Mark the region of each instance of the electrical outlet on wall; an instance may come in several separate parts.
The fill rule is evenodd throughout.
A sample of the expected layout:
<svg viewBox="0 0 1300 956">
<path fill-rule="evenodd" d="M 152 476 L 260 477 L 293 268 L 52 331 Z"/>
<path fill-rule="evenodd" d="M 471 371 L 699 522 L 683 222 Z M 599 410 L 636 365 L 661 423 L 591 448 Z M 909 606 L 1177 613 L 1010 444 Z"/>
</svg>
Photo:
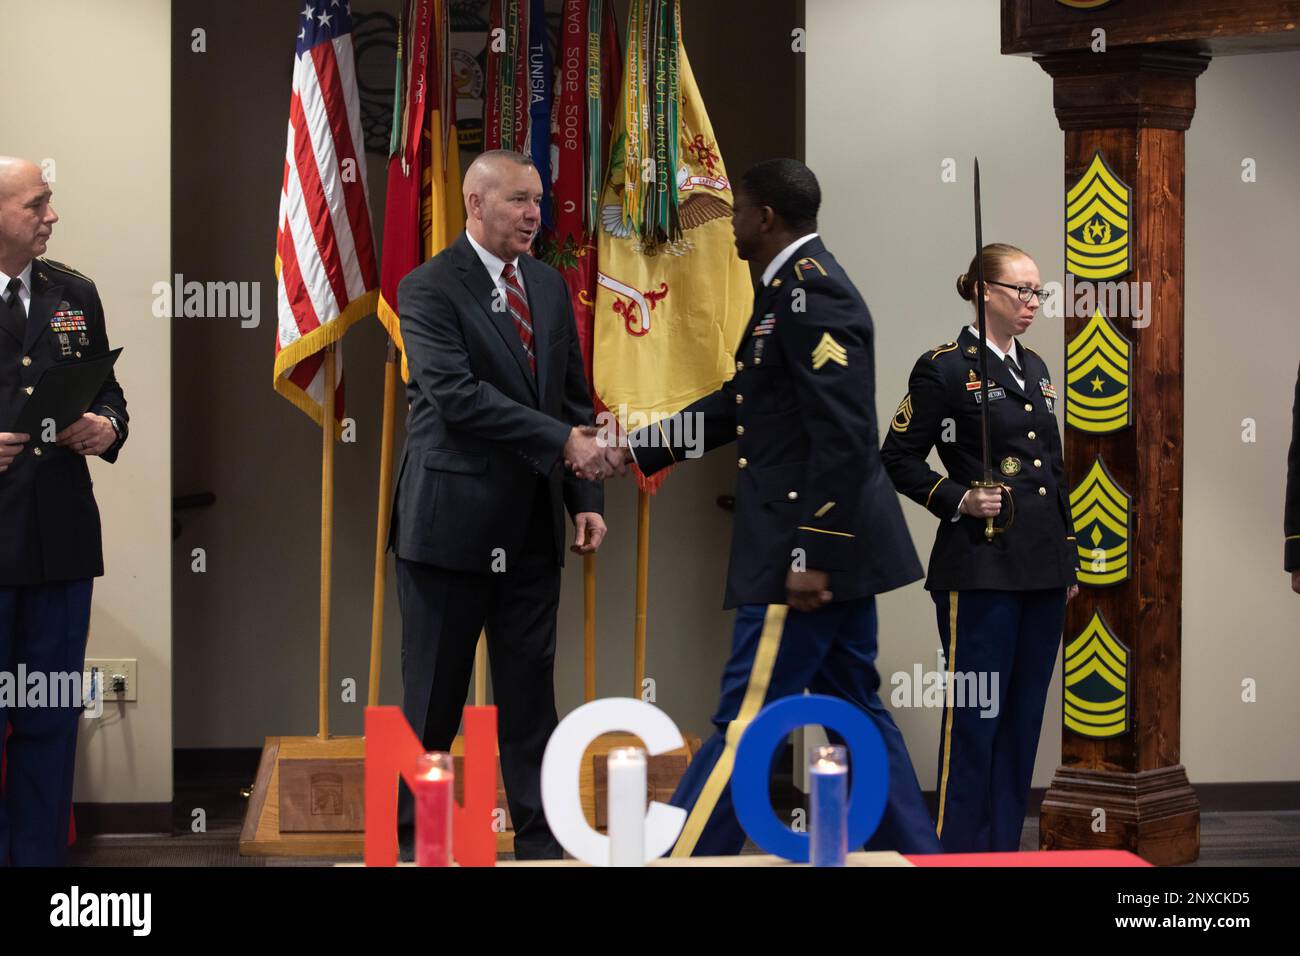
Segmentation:
<svg viewBox="0 0 1300 956">
<path fill-rule="evenodd" d="M 137 701 L 137 659 L 86 659 L 83 670 L 87 675 L 98 673 L 98 687 L 104 701 Z"/>
</svg>

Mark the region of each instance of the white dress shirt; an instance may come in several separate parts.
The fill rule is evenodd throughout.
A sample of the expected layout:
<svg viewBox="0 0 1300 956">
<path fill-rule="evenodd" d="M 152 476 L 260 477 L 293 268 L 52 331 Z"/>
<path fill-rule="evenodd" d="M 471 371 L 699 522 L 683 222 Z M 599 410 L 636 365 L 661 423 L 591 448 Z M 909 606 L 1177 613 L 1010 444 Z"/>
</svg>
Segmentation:
<svg viewBox="0 0 1300 956">
<path fill-rule="evenodd" d="M 502 275 L 507 262 L 503 260 L 482 246 L 466 230 L 466 236 L 502 297 L 505 302 L 506 286 Z M 517 280 L 520 288 L 524 290 L 525 300 L 527 300 L 527 293 L 522 274 L 518 266 L 518 256 L 509 263 L 514 266 Z"/>
<path fill-rule="evenodd" d="M 798 248 L 810 240 L 817 237 L 819 233 L 811 233 L 801 237 L 788 245 L 775 256 L 764 270 L 761 279 L 762 286 L 768 286 L 775 275 L 793 255 Z"/>
<path fill-rule="evenodd" d="M 1024 365 L 1018 346 L 1013 336 L 1010 352 L 1005 354 L 990 338 L 986 340 L 989 349 L 1000 361 L 1004 359 L 1006 354 L 1010 354 L 1012 358 L 1023 373 Z M 1022 374 L 1016 374 L 1013 370 L 1011 374 L 1021 389 L 1025 390 L 1025 381 Z M 974 338 L 978 341 L 978 329 L 973 325 L 967 327 Z"/>
<path fill-rule="evenodd" d="M 29 262 L 19 275 L 22 285 L 19 291 L 19 297 L 22 303 L 25 314 L 30 314 L 32 264 Z M 6 295 L 8 285 L 12 278 L 0 270 L 0 296 Z"/>
</svg>

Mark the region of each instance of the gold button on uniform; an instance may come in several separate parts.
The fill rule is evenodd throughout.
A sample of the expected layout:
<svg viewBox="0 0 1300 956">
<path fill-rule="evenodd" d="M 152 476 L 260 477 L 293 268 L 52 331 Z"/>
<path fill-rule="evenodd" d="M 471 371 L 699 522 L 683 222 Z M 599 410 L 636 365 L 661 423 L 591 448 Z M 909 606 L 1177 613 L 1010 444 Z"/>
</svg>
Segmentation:
<svg viewBox="0 0 1300 956">
<path fill-rule="evenodd" d="M 32 364 L 32 360 L 30 356 L 24 356 L 22 359 L 22 364 L 25 368 Z"/>
<path fill-rule="evenodd" d="M 737 360 L 735 366 L 736 372 L 740 372 L 744 370 L 744 365 L 743 361 Z"/>
<path fill-rule="evenodd" d="M 24 391 L 29 395 L 33 394 L 34 386 L 25 386 Z"/>
<path fill-rule="evenodd" d="M 798 498 L 798 494 L 794 491 L 790 491 L 787 495 L 788 500 L 792 501 L 796 501 Z"/>
<path fill-rule="evenodd" d="M 1024 407 L 1025 411 L 1032 412 L 1033 408 L 1032 404 L 1026 403 Z"/>
<path fill-rule="evenodd" d="M 39 446 L 34 449 L 34 453 L 37 457 L 42 455 L 42 450 Z"/>
<path fill-rule="evenodd" d="M 738 459 L 737 464 L 739 468 L 743 469 L 747 467 L 748 463 L 747 458 L 742 457 Z"/>
<path fill-rule="evenodd" d="M 745 429 L 743 425 L 736 425 L 736 436 L 743 436 L 745 432 Z"/>
<path fill-rule="evenodd" d="M 737 392 L 736 399 L 736 404 L 743 404 L 743 395 L 738 393 Z"/>
<path fill-rule="evenodd" d="M 1030 440 L 1036 439 L 1036 432 L 1031 431 L 1026 435 Z"/>
<path fill-rule="evenodd" d="M 1041 487 L 1037 490 L 1040 496 L 1046 496 L 1047 492 L 1045 487 Z"/>
<path fill-rule="evenodd" d="M 1042 465 L 1041 459 L 1035 459 L 1034 462 L 1034 466 L 1037 467 L 1041 467 Z"/>
</svg>

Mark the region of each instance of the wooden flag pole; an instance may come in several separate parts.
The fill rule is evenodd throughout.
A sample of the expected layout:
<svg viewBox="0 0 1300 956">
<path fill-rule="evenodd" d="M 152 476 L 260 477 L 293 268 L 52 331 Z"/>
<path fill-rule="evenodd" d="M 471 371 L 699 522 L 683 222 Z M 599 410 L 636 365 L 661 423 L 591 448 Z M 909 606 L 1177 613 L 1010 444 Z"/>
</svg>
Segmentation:
<svg viewBox="0 0 1300 956">
<path fill-rule="evenodd" d="M 645 671 L 648 574 L 650 495 L 642 489 L 638 495 L 637 559 L 634 630 L 634 699 L 641 699 Z"/>
<path fill-rule="evenodd" d="M 368 706 L 378 706 L 379 700 L 384 614 L 386 591 L 386 550 L 389 524 L 391 519 L 393 454 L 397 397 L 399 356 L 394 342 L 389 337 L 384 373 L 379 482 L 372 606 L 372 622 L 369 671 Z"/>
<path fill-rule="evenodd" d="M 595 633 L 596 573 L 596 554 L 586 554 L 584 558 L 584 700 L 589 703 L 595 699 L 596 689 L 595 654 L 596 650 Z"/>
<path fill-rule="evenodd" d="M 329 679 L 330 635 L 333 486 L 335 384 L 335 346 L 331 343 L 324 351 L 322 413 L 322 478 L 321 511 L 319 706 L 319 738 L 326 741 L 329 737 Z"/>
<path fill-rule="evenodd" d="M 481 631 L 475 654 L 475 706 L 486 706 L 488 669 L 486 635 Z"/>
</svg>

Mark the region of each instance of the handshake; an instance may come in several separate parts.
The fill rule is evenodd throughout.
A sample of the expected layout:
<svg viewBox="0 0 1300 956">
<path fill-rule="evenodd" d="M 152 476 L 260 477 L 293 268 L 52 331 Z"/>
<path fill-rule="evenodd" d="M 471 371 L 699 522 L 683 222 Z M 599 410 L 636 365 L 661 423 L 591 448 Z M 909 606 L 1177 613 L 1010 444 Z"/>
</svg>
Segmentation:
<svg viewBox="0 0 1300 956">
<path fill-rule="evenodd" d="M 610 432 L 591 426 L 579 426 L 572 429 L 563 449 L 564 466 L 579 478 L 592 481 L 601 480 L 616 475 L 625 476 L 633 459 L 629 448 L 610 441 Z"/>
</svg>

